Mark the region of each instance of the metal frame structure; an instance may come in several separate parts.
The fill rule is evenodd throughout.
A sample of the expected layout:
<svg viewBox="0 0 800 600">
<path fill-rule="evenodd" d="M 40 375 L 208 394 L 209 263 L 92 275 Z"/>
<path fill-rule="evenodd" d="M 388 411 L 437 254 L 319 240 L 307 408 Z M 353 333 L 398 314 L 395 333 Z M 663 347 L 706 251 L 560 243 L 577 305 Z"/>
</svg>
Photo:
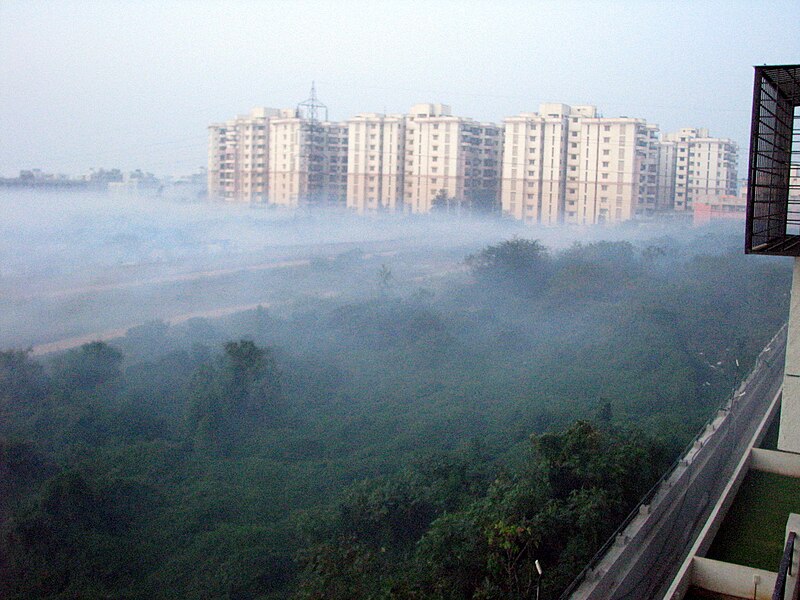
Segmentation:
<svg viewBox="0 0 800 600">
<path fill-rule="evenodd" d="M 792 183 L 800 174 L 800 145 L 800 65 L 755 66 L 755 73 L 748 180 L 746 229 L 745 236 L 745 253 L 791 256 L 800 256 L 800 188 L 800 184 Z"/>
<path fill-rule="evenodd" d="M 320 122 L 321 115 L 323 123 L 328 121 L 328 107 L 318 100 L 316 93 L 315 82 L 312 83 L 309 99 L 299 103 L 296 110 L 299 117 L 305 120 L 302 126 L 304 134 L 303 138 L 302 159 L 305 163 L 308 174 L 308 185 L 306 190 L 301 194 L 303 203 L 310 203 L 319 202 L 324 190 L 324 154 L 323 150 L 324 136 L 324 130 Z"/>
</svg>

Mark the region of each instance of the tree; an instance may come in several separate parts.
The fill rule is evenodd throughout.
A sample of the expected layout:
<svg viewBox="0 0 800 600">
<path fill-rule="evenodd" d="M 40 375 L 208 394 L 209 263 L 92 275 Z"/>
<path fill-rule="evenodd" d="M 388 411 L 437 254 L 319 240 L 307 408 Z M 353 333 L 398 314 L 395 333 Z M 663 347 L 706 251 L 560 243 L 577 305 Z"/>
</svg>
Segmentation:
<svg viewBox="0 0 800 600">
<path fill-rule="evenodd" d="M 44 393 L 46 382 L 41 365 L 30 359 L 30 350 L 10 350 L 0 352 L 0 409 L 6 403 L 18 403 L 29 402 L 41 398 Z"/>
<path fill-rule="evenodd" d="M 56 364 L 56 380 L 69 390 L 87 390 L 111 381 L 120 375 L 120 368 L 123 358 L 122 354 L 104 342 L 96 341 L 83 345 L 78 349 L 67 352 Z"/>
<path fill-rule="evenodd" d="M 203 364 L 197 369 L 188 386 L 188 411 L 187 418 L 188 434 L 192 437 L 195 448 L 200 448 L 227 451 L 233 447 L 234 442 L 254 433 L 261 427 L 267 425 L 272 426 L 282 418 L 285 409 L 279 371 L 270 350 L 258 346 L 249 340 L 225 343 L 223 355 L 213 364 Z"/>
<path fill-rule="evenodd" d="M 515 237 L 497 244 L 488 246 L 478 253 L 467 257 L 466 263 L 479 282 L 491 285 L 502 285 L 517 293 L 528 296 L 539 295 L 547 287 L 551 274 L 551 260 L 547 249 L 539 241 L 519 238 Z"/>
<path fill-rule="evenodd" d="M 378 284 L 379 292 L 381 296 L 386 296 L 391 288 L 393 276 L 391 269 L 385 264 L 382 264 L 378 272 Z"/>
<path fill-rule="evenodd" d="M 451 199 L 447 194 L 446 190 L 442 188 L 436 194 L 431 201 L 431 212 L 445 212 L 449 214 L 451 202 L 455 199 Z"/>
<path fill-rule="evenodd" d="M 225 351 L 222 362 L 221 381 L 224 400 L 234 412 L 253 417 L 262 417 L 269 413 L 274 416 L 282 401 L 278 368 L 270 350 L 258 347 L 252 340 L 241 340 L 237 342 L 229 342 L 224 345 Z"/>
</svg>

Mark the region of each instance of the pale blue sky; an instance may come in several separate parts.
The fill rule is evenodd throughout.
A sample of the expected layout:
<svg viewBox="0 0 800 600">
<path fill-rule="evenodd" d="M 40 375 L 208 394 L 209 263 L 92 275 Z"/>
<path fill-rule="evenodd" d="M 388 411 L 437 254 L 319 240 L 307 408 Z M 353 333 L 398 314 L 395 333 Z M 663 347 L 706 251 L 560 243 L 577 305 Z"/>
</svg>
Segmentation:
<svg viewBox="0 0 800 600">
<path fill-rule="evenodd" d="M 253 106 L 288 107 L 306 99 L 312 79 L 334 119 L 345 119 L 360 111 L 404 112 L 417 101 L 450 103 L 455 114 L 493 122 L 549 101 L 596 104 L 605 116 L 643 117 L 669 132 L 683 126 L 706 126 L 713 135 L 733 138 L 741 144 L 740 174 L 744 173 L 754 64 L 800 63 L 800 1 L 595 2 L 585 1 L 343 1 L 335 2 L 70 1 L 0 0 L 0 176 L 13 176 L 23 167 L 78 174 L 92 167 L 142 168 L 161 174 L 190 173 L 206 161 L 206 125 L 246 112 Z"/>
</svg>

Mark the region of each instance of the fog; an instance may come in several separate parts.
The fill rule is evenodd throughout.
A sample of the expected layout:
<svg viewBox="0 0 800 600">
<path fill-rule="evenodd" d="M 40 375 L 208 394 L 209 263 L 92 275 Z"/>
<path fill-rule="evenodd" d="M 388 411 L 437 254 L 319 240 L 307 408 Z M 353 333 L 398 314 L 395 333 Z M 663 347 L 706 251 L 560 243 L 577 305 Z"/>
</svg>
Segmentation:
<svg viewBox="0 0 800 600">
<path fill-rule="evenodd" d="M 576 241 L 588 242 L 599 239 L 643 241 L 660 236 L 687 237 L 686 227 L 654 222 L 604 228 L 532 228 L 511 220 L 469 215 L 355 215 L 344 211 L 303 209 L 289 210 L 242 205 L 83 193 L 2 191 L 0 201 L 0 347 L 30 347 L 73 339 L 80 341 L 117 335 L 122 330 L 153 320 L 173 321 L 228 312 L 258 304 L 286 307 L 306 296 L 364 297 L 374 293 L 377 270 L 385 263 L 392 271 L 395 288 L 410 293 L 447 273 L 463 271 L 463 258 L 488 244 L 516 236 L 538 240 L 553 250 L 564 249 Z M 311 261 L 317 266 L 348 253 L 363 264 L 363 278 L 344 287 L 320 278 L 319 268 L 309 275 Z M 697 240 L 709 234 L 691 233 Z"/>
<path fill-rule="evenodd" d="M 152 197 L 5 192 L 0 197 L 0 534 L 0 598 L 68 597 L 313 599 L 387 597 L 399 584 L 419 598 L 526 597 L 502 565 L 503 551 L 486 539 L 499 523 L 531 523 L 544 541 L 513 567 L 533 575 L 537 559 L 548 566 L 542 589 L 555 598 L 590 557 L 749 371 L 758 353 L 786 319 L 791 261 L 743 255 L 739 222 L 695 228 L 679 219 L 630 222 L 616 227 L 532 227 L 486 214 L 356 214 L 333 210 L 284 210 Z M 534 529 L 513 525 L 511 535 L 529 535 Z M 466 558 L 453 568 L 453 543 Z"/>
</svg>

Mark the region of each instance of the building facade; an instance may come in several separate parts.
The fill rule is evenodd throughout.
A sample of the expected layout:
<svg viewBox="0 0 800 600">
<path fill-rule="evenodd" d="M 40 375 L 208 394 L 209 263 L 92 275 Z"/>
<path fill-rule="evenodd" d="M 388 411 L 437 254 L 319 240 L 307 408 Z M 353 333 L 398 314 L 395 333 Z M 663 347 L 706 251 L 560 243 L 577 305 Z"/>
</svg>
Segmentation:
<svg viewBox="0 0 800 600">
<path fill-rule="evenodd" d="M 737 190 L 738 148 L 736 143 L 728 139 L 710 137 L 707 129 L 699 128 L 684 128 L 677 132 L 664 135 L 664 141 L 674 143 L 674 187 L 673 208 L 677 211 L 687 211 L 692 209 L 693 201 L 699 197 L 736 195 Z"/>
<path fill-rule="evenodd" d="M 320 105 L 312 88 L 312 98 L 294 109 L 255 108 L 247 115 L 209 126 L 208 196 L 234 202 L 260 202 L 289 207 L 302 205 L 345 206 L 359 213 L 384 210 L 414 213 L 445 212 L 501 212 L 526 223 L 548 225 L 617 223 L 670 210 L 690 211 L 696 199 L 735 196 L 737 187 L 737 145 L 730 140 L 710 137 L 707 129 L 687 128 L 660 138 L 658 128 L 642 119 L 625 117 L 605 118 L 591 105 L 542 104 L 538 111 L 506 118 L 500 125 L 453 115 L 448 105 L 431 103 L 414 105 L 408 114 L 361 113 L 343 123 L 318 118 Z M 792 189 L 800 194 L 796 172 Z"/>
<path fill-rule="evenodd" d="M 564 220 L 567 145 L 571 108 L 563 104 L 542 104 L 539 113 L 525 113 L 505 119 L 501 192 L 501 204 L 503 213 L 530 224 L 559 224 Z"/>
<path fill-rule="evenodd" d="M 363 113 L 356 116 L 348 121 L 347 181 L 346 194 L 346 205 L 359 213 L 382 210 L 394 211 L 403 208 L 404 187 L 406 119 L 405 115 L 386 115 L 374 113 Z"/>
<path fill-rule="evenodd" d="M 264 108 L 255 108 L 247 115 L 241 115 L 232 120 L 222 123 L 212 124 L 209 128 L 209 142 L 207 175 L 209 197 L 232 202 L 263 202 L 267 200 L 269 186 L 268 159 L 270 120 L 279 114 L 278 109 Z"/>
<path fill-rule="evenodd" d="M 617 223 L 653 213 L 656 204 L 657 192 L 658 146 L 657 127 L 641 119 L 629 118 L 581 117 L 576 119 L 570 132 L 567 163 L 566 208 L 564 222 L 583 225 L 592 224 Z"/>
<path fill-rule="evenodd" d="M 505 120 L 502 191 L 502 207 L 505 214 L 532 224 L 588 224 L 615 223 L 654 213 L 658 206 L 658 128 L 640 119 L 599 117 L 595 107 L 587 105 L 542 104 L 539 113 L 525 113 Z"/>
<path fill-rule="evenodd" d="M 345 206 L 347 192 L 348 134 L 347 124 L 304 118 L 296 109 L 282 109 L 278 116 L 270 119 L 270 141 L 268 155 L 269 187 L 267 197 L 270 204 L 291 207 L 308 204 L 324 206 Z"/>
<path fill-rule="evenodd" d="M 418 104 L 413 107 L 406 120 L 404 202 L 407 211 L 414 213 L 427 213 L 433 210 L 452 212 L 464 210 L 492 211 L 497 208 L 500 189 L 500 167 L 502 155 L 502 126 L 490 123 L 480 123 L 468 118 L 453 116 L 449 106 L 440 104 Z"/>
</svg>

